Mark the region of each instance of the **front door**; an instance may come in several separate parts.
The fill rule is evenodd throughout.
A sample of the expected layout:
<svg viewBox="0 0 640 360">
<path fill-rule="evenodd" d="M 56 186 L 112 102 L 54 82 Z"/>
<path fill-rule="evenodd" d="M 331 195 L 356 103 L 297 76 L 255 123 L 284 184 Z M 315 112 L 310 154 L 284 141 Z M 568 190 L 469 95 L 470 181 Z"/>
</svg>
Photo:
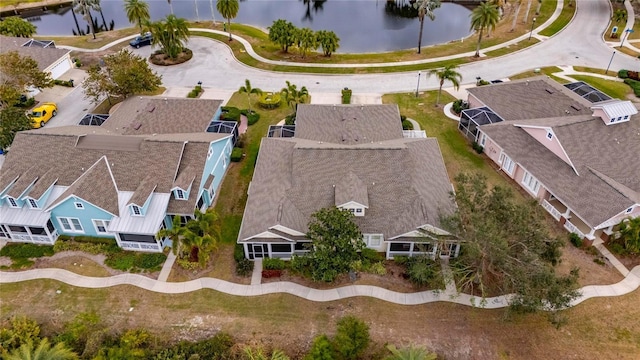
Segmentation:
<svg viewBox="0 0 640 360">
<path fill-rule="evenodd" d="M 259 258 L 268 257 L 268 251 L 267 244 L 252 244 L 253 248 L 253 254 L 255 259 Z"/>
</svg>

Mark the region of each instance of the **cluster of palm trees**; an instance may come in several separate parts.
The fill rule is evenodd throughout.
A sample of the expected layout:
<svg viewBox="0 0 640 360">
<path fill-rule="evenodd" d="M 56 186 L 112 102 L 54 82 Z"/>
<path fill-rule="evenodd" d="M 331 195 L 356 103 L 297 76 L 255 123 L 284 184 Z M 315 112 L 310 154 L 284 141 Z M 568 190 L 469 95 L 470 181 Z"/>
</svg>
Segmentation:
<svg viewBox="0 0 640 360">
<path fill-rule="evenodd" d="M 91 33 L 94 39 L 96 39 L 96 30 L 97 20 L 95 23 L 91 14 L 91 10 L 98 11 L 101 16 L 105 30 L 108 30 L 107 27 L 106 21 L 103 14 L 100 2 L 100 0 L 73 0 L 72 5 L 72 12 L 76 26 L 78 30 L 78 35 L 81 35 L 82 33 L 78 24 L 75 14 L 81 15 L 84 20 L 88 23 L 90 33 Z"/>
<path fill-rule="evenodd" d="M 219 236 L 219 232 L 215 224 L 218 218 L 216 212 L 210 209 L 205 212 L 202 212 L 196 209 L 195 214 L 195 219 L 190 220 L 185 224 L 181 224 L 181 216 L 174 216 L 171 229 L 162 229 L 158 232 L 157 236 L 161 238 L 169 238 L 172 242 L 173 253 L 177 255 L 180 259 L 186 259 L 192 263 L 197 263 L 204 267 L 208 261 L 212 251 L 217 247 Z"/>
</svg>

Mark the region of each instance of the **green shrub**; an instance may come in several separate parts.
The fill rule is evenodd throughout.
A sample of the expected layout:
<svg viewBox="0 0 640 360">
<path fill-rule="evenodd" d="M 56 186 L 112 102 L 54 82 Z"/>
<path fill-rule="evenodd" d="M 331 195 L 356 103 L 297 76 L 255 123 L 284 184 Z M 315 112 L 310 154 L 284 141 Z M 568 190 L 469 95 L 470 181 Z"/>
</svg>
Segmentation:
<svg viewBox="0 0 640 360">
<path fill-rule="evenodd" d="M 468 109 L 469 107 L 468 103 L 462 99 L 458 99 L 452 103 L 452 110 L 457 114 L 459 114 L 464 110 Z"/>
<path fill-rule="evenodd" d="M 21 259 L 37 258 L 47 256 L 52 256 L 54 252 L 53 246 L 47 245 L 39 245 L 27 243 L 11 243 L 3 247 L 0 251 L 0 256 L 6 256 L 12 259 L 12 260 Z"/>
<path fill-rule="evenodd" d="M 316 336 L 313 341 L 310 349 L 304 360 L 333 360 L 334 358 L 333 347 L 330 340 L 326 335 L 322 334 L 323 335 Z"/>
<path fill-rule="evenodd" d="M 384 260 L 384 256 L 380 253 L 373 249 L 368 248 L 364 248 L 361 252 L 361 257 L 366 261 L 368 261 L 372 263 L 379 262 Z"/>
<path fill-rule="evenodd" d="M 135 267 L 147 270 L 158 270 L 165 261 L 167 257 L 164 253 L 138 253 L 134 261 L 134 265 Z"/>
<path fill-rule="evenodd" d="M 59 240 L 54 244 L 53 248 L 56 253 L 66 251 L 80 251 L 95 255 L 109 252 L 104 244 L 85 243 L 81 243 L 72 241 L 63 241 Z"/>
<path fill-rule="evenodd" d="M 477 82 L 477 86 L 481 86 L 488 85 L 491 83 L 489 81 L 481 79 Z"/>
<path fill-rule="evenodd" d="M 243 149 L 236 147 L 234 147 L 230 156 L 230 161 L 233 162 L 238 162 L 242 160 L 243 156 Z"/>
<path fill-rule="evenodd" d="M 338 358 L 346 360 L 356 360 L 365 352 L 369 345 L 370 340 L 369 329 L 368 325 L 361 320 L 353 316 L 346 316 L 339 320 L 337 326 L 337 331 L 333 342 L 334 348 L 338 356 Z"/>
<path fill-rule="evenodd" d="M 595 258 L 594 257 L 593 262 L 599 265 L 603 266 L 605 265 L 605 261 L 604 261 L 600 258 Z"/>
<path fill-rule="evenodd" d="M 35 262 L 27 258 L 14 258 L 16 259 L 12 259 L 12 263 L 10 267 L 12 269 L 17 270 L 31 267 L 34 263 Z"/>
<path fill-rule="evenodd" d="M 401 255 L 403 256 L 394 256 L 394 260 L 398 265 L 402 265 L 402 266 L 406 265 L 409 261 L 409 257 L 407 256 Z"/>
<path fill-rule="evenodd" d="M 250 275 L 253 271 L 254 265 L 254 263 L 248 259 L 244 258 L 241 260 L 236 262 L 236 271 L 237 275 L 242 276 L 246 276 Z"/>
<path fill-rule="evenodd" d="M 569 235 L 569 239 L 572 244 L 577 247 L 582 247 L 583 245 L 583 240 L 581 236 L 575 233 L 570 233 Z"/>
<path fill-rule="evenodd" d="M 342 104 L 351 104 L 352 90 L 345 87 L 341 92 L 342 96 Z"/>
<path fill-rule="evenodd" d="M 403 122 L 408 119 L 407 118 L 406 116 L 401 114 L 400 116 L 401 122 Z"/>
<path fill-rule="evenodd" d="M 200 268 L 200 264 L 197 262 L 192 262 L 188 260 L 190 259 L 185 258 L 183 259 L 176 259 L 176 262 L 182 269 L 192 271 L 198 270 Z"/>
<path fill-rule="evenodd" d="M 309 257 L 308 256 L 304 256 L 294 255 L 290 261 L 289 267 L 293 272 L 304 275 L 309 273 L 309 268 L 311 265 L 311 261 Z"/>
<path fill-rule="evenodd" d="M 111 253 L 107 256 L 105 260 L 105 264 L 111 268 L 123 271 L 128 271 L 134 268 L 135 257 L 135 253 L 128 251 L 123 251 Z"/>
<path fill-rule="evenodd" d="M 381 262 L 375 262 L 377 263 L 373 263 L 369 268 L 368 272 L 372 273 L 376 275 L 385 275 L 387 272 L 385 267 L 383 263 Z"/>
<path fill-rule="evenodd" d="M 13 105 L 20 108 L 29 108 L 35 105 L 35 98 L 31 97 L 29 98 L 27 98 L 27 100 L 23 102 L 21 101 L 19 101 Z"/>
<path fill-rule="evenodd" d="M 625 79 L 629 77 L 628 74 L 628 70 L 624 69 L 620 69 L 622 70 L 619 70 L 617 76 L 622 79 Z"/>
<path fill-rule="evenodd" d="M 214 337 L 196 342 L 182 341 L 171 347 L 163 350 L 149 359 L 159 360 L 176 359 L 190 359 L 215 360 L 228 359 L 232 358 L 231 353 L 231 349 L 234 344 L 234 340 L 226 333 L 218 332 Z"/>
<path fill-rule="evenodd" d="M 474 141 L 472 144 L 472 147 L 477 154 L 481 154 L 483 151 L 483 146 L 478 143 Z"/>
<path fill-rule="evenodd" d="M 633 89 L 634 93 L 637 97 L 640 97 L 640 81 L 637 81 L 630 78 L 628 78 L 624 80 L 624 83 L 628 85 Z"/>
<path fill-rule="evenodd" d="M 286 266 L 285 262 L 281 259 L 277 258 L 266 258 L 264 259 L 263 260 L 263 268 L 266 270 L 284 270 Z"/>
<path fill-rule="evenodd" d="M 237 139 L 236 142 L 235 146 L 238 148 L 244 148 L 246 143 L 246 133 L 242 133 L 244 134 L 240 134 Z"/>
<path fill-rule="evenodd" d="M 244 249 L 243 245 L 239 244 L 236 244 L 234 248 L 234 260 L 237 262 L 243 259 L 245 259 Z"/>
<path fill-rule="evenodd" d="M 239 121 L 241 113 L 239 109 L 235 107 L 230 107 L 224 106 L 222 107 L 221 108 L 221 113 L 220 118 L 221 120 L 232 121 Z"/>
<path fill-rule="evenodd" d="M 412 124 L 409 120 L 405 120 L 403 121 L 402 122 L 402 129 L 405 130 L 412 130 L 414 129 L 413 122 Z"/>
<path fill-rule="evenodd" d="M 294 114 L 290 114 L 285 117 L 285 125 L 295 125 L 296 113 L 292 113 Z"/>
<path fill-rule="evenodd" d="M 256 113 L 258 112 L 252 111 L 250 114 L 249 110 L 245 109 L 240 111 L 243 116 L 244 114 L 247 118 L 247 122 L 248 126 L 254 125 L 260 118 L 260 114 Z"/>
<path fill-rule="evenodd" d="M 198 92 L 194 90 L 192 90 L 187 94 L 187 98 L 197 98 L 198 96 Z"/>
<path fill-rule="evenodd" d="M 411 282 L 419 286 L 432 285 L 436 281 L 437 281 L 440 274 L 438 270 L 439 265 L 436 261 L 426 256 L 415 256 L 408 259 L 406 263 L 407 273 Z"/>
<path fill-rule="evenodd" d="M 278 93 L 265 93 L 260 96 L 260 97 L 258 101 L 259 106 L 265 109 L 274 109 L 279 107 L 281 102 L 281 95 Z"/>
<path fill-rule="evenodd" d="M 54 81 L 54 85 L 58 85 L 68 87 L 74 87 L 72 81 L 68 81 L 56 79 Z"/>
</svg>

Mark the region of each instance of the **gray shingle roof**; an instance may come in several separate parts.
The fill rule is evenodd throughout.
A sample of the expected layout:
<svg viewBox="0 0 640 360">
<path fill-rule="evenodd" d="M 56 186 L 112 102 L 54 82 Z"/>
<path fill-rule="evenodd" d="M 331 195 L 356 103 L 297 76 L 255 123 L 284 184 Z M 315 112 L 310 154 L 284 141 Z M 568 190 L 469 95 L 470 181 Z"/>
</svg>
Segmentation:
<svg viewBox="0 0 640 360">
<path fill-rule="evenodd" d="M 0 35 L 0 53 L 5 53 L 13 51 L 17 51 L 22 56 L 29 56 L 37 62 L 39 70 L 44 70 L 68 54 L 71 50 L 62 49 L 51 47 L 44 48 L 40 47 L 23 47 L 22 45 L 30 40 L 26 38 L 4 36 Z"/>
<path fill-rule="evenodd" d="M 591 103 L 560 84 L 550 79 L 545 76 L 471 88 L 466 90 L 478 99 L 500 116 L 506 121 L 514 120 L 546 118 L 579 115 L 592 115 L 589 107 Z"/>
<path fill-rule="evenodd" d="M 305 233 L 312 213 L 321 208 L 335 206 L 335 191 L 333 185 L 338 184 L 351 172 L 367 187 L 369 209 L 363 217 L 354 218 L 363 233 L 383 233 L 386 238 L 403 234 L 426 224 L 440 226 L 440 214 L 449 214 L 455 209 L 449 193 L 452 189 L 436 139 L 403 139 L 400 131 L 400 138 L 393 141 L 394 145 L 373 143 L 366 147 L 322 144 L 316 148 L 310 146 L 311 142 L 297 138 L 263 138 L 239 236 L 239 242 L 258 235 L 277 224 Z M 397 127 L 401 126 L 398 118 Z M 306 146 L 298 146 L 301 142 Z"/>
<path fill-rule="evenodd" d="M 587 223 L 594 227 L 602 223 L 635 203 L 640 196 L 640 151 L 640 115 L 635 115 L 629 122 L 606 126 L 601 119 L 590 116 L 577 116 L 564 118 L 532 120 L 487 125 L 480 127 L 487 135 L 501 146 L 508 156 L 523 166 L 544 184 L 552 193 L 573 210 Z M 558 139 L 577 170 L 579 175 L 568 165 L 523 130 L 513 124 L 551 126 Z"/>
<path fill-rule="evenodd" d="M 221 103 L 221 100 L 192 99 L 180 98 L 140 97 L 136 96 L 130 98 L 119 104 L 119 106 L 100 127 L 119 134 L 128 135 L 197 133 L 204 133 L 212 120 Z"/>
<path fill-rule="evenodd" d="M 365 206 L 368 207 L 369 203 L 368 200 L 367 185 L 361 180 L 353 172 L 349 172 L 335 184 L 335 205 L 340 206 L 349 202 L 353 201 Z"/>
<path fill-rule="evenodd" d="M 179 165 L 176 181 L 181 178 L 185 178 L 189 180 L 193 183 L 188 200 L 177 200 L 172 196 L 169 202 L 167 210 L 167 214 L 193 214 L 196 204 L 200 194 L 197 193 L 203 176 L 203 171 L 207 158 L 207 154 L 209 147 L 209 142 L 199 142 L 191 141 L 185 144 L 184 151 L 182 155 L 182 160 Z M 175 186 L 175 181 L 172 186 Z"/>
<path fill-rule="evenodd" d="M 310 105 L 300 104 L 297 109 L 296 118 L 296 137 L 323 142 L 352 145 L 371 141 L 376 142 L 393 139 L 402 138 L 402 131 L 399 111 L 396 105 Z"/>
</svg>

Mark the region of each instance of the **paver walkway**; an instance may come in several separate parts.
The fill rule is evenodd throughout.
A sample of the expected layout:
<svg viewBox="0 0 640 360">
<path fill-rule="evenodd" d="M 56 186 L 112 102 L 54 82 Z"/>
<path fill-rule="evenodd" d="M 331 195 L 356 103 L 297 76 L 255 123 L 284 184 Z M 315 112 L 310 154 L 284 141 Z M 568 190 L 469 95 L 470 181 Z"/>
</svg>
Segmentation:
<svg viewBox="0 0 640 360">
<path fill-rule="evenodd" d="M 176 255 L 175 255 L 172 250 L 168 255 L 166 260 L 163 265 L 162 269 L 158 277 L 158 281 L 161 281 L 166 282 L 169 276 L 174 263 L 176 259 Z"/>
<path fill-rule="evenodd" d="M 261 284 L 262 274 L 263 265 L 262 263 L 262 259 L 259 259 L 254 261 L 254 266 L 252 274 L 251 283 L 251 285 L 259 285 Z"/>
<path fill-rule="evenodd" d="M 52 279 L 74 286 L 88 288 L 105 288 L 120 285 L 130 285 L 160 293 L 175 294 L 186 293 L 204 289 L 210 289 L 232 295 L 239 296 L 255 296 L 279 293 L 291 294 L 310 301 L 323 302 L 332 301 L 360 296 L 371 297 L 397 304 L 408 305 L 415 305 L 441 301 L 476 307 L 491 309 L 507 307 L 510 295 L 482 299 L 468 294 L 459 294 L 451 295 L 441 291 L 427 291 L 412 293 L 401 293 L 369 285 L 354 285 L 324 290 L 314 289 L 290 282 L 273 282 L 256 285 L 244 285 L 213 278 L 202 278 L 185 282 L 164 282 L 136 274 L 124 274 L 108 277 L 90 277 L 77 274 L 61 269 L 34 269 L 25 271 L 11 272 L 0 272 L 0 284 L 14 283 L 39 279 Z M 631 292 L 640 287 L 640 266 L 636 266 L 622 281 L 611 285 L 584 286 L 581 290 L 582 295 L 570 305 L 574 306 L 588 299 L 597 297 L 620 296 Z"/>
</svg>

